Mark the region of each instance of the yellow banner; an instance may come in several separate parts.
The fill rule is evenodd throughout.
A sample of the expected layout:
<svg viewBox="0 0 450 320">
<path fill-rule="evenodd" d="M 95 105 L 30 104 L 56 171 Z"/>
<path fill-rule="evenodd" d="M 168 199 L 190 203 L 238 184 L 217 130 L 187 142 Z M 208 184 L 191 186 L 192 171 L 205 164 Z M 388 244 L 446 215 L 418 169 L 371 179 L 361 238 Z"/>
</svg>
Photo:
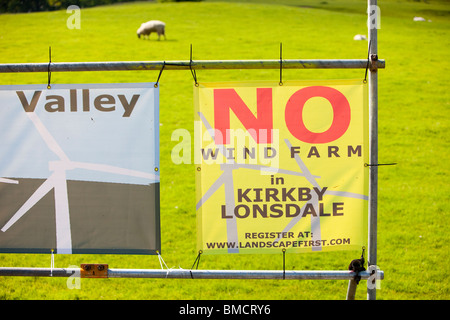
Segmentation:
<svg viewBox="0 0 450 320">
<path fill-rule="evenodd" d="M 333 81 L 304 81 L 286 82 L 281 86 L 274 81 L 219 83 L 204 83 L 194 88 L 195 112 L 195 146 L 198 248 L 206 254 L 243 253 L 256 253 L 305 252 L 361 249 L 367 242 L 368 181 L 368 168 L 364 165 L 369 162 L 367 85 L 361 80 L 337 80 Z"/>
</svg>

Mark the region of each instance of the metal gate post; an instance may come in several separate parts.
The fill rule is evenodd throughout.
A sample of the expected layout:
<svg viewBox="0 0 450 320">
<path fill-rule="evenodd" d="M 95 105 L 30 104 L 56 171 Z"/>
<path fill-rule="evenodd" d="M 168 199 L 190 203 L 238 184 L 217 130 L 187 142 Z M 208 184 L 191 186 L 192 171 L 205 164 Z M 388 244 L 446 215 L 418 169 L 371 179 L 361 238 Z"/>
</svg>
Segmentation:
<svg viewBox="0 0 450 320">
<path fill-rule="evenodd" d="M 357 286 L 358 285 L 354 279 L 350 280 L 348 286 L 346 299 L 349 300 L 355 300 L 355 297 Z"/>
<path fill-rule="evenodd" d="M 378 94 L 378 85 L 377 68 L 376 64 L 378 59 L 377 50 L 377 32 L 379 13 L 377 5 L 377 0 L 368 0 L 368 30 L 370 66 L 369 87 L 369 109 L 370 151 L 370 164 L 369 168 L 370 172 L 369 187 L 368 246 L 368 267 L 377 265 L 377 205 L 378 183 Z M 372 286 L 368 286 L 367 291 L 367 300 L 376 300 L 376 289 Z"/>
</svg>

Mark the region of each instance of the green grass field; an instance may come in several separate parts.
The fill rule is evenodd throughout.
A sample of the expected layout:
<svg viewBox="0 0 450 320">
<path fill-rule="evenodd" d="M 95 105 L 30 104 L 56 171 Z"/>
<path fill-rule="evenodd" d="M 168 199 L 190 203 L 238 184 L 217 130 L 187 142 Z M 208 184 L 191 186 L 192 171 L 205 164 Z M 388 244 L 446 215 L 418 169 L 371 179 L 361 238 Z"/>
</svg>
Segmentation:
<svg viewBox="0 0 450 320">
<path fill-rule="evenodd" d="M 386 273 L 376 297 L 383 300 L 416 299 L 446 300 L 450 298 L 450 284 L 445 275 L 449 272 L 449 190 L 448 183 L 450 94 L 448 88 L 450 80 L 449 46 L 450 38 L 450 4 L 446 1 L 379 0 L 381 27 L 378 31 L 379 58 L 386 60 L 386 69 L 379 70 L 379 162 L 398 164 L 379 168 L 378 266 Z M 48 62 L 48 47 L 52 47 L 52 62 L 189 60 L 189 45 L 193 44 L 194 60 L 279 59 L 279 42 L 283 42 L 283 59 L 365 59 L 367 55 L 367 41 L 353 41 L 354 34 L 367 34 L 366 19 L 366 0 L 329 0 L 321 2 L 310 0 L 261 1 L 216 1 L 169 3 L 140 2 L 85 9 L 81 9 L 81 30 L 69 30 L 65 24 L 69 15 L 65 11 L 0 15 L 0 63 Z M 0 277 L 0 299 L 273 299 L 278 300 L 345 299 L 348 281 L 309 280 L 297 281 L 250 280 L 82 279 L 80 289 L 68 290 L 65 278 Z M 196 233 L 194 165 L 174 165 L 171 160 L 171 150 L 178 143 L 170 140 L 174 129 L 184 128 L 193 133 L 193 81 L 190 71 L 164 71 L 160 79 L 161 203 L 162 256 L 170 268 L 190 269 L 196 257 Z M 286 270 L 345 270 L 352 259 L 359 257 L 360 252 L 343 252 L 287 254 Z M 199 269 L 283 269 L 281 255 L 232 255 L 202 256 Z M 84 263 L 108 263 L 110 268 L 161 268 L 157 256 L 79 255 L 55 255 L 55 267 L 67 267 Z M 124 72 L 96 72 L 52 73 L 52 83 L 155 82 L 158 76 L 158 71 L 128 71 Z M 279 70 L 197 70 L 198 81 L 278 80 Z M 283 77 L 287 80 L 364 78 L 364 70 L 284 70 Z M 0 254 L 0 267 L 50 267 L 50 255 Z M 136 31 L 141 22 L 152 19 L 165 20 L 167 40 L 157 41 L 155 36 L 149 41 L 137 40 Z M 0 85 L 15 84 L 47 83 L 47 73 L 0 74 Z M 367 299 L 364 280 L 357 290 L 356 299 Z M 413 16 L 423 16 L 428 21 L 414 22 Z"/>
</svg>

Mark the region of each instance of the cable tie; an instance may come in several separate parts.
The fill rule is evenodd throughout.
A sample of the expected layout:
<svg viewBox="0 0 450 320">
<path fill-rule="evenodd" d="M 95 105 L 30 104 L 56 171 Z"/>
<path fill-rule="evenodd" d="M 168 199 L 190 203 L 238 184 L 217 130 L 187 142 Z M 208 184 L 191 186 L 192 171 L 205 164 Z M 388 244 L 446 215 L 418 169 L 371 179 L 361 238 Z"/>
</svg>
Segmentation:
<svg viewBox="0 0 450 320">
<path fill-rule="evenodd" d="M 389 163 L 381 164 L 383 163 L 375 164 L 371 164 L 365 163 L 364 165 L 365 167 L 378 166 L 384 166 L 397 165 L 397 163 Z"/>
<path fill-rule="evenodd" d="M 50 274 L 51 278 L 53 276 L 54 260 L 54 251 L 55 250 L 51 249 L 51 263 L 50 270 Z"/>
<path fill-rule="evenodd" d="M 363 81 L 363 83 L 367 83 L 367 75 L 370 62 L 370 55 L 371 39 L 369 42 L 368 48 L 367 63 L 365 73 L 365 77 Z"/>
<path fill-rule="evenodd" d="M 47 67 L 48 71 L 48 80 L 47 89 L 51 89 L 51 84 L 50 86 L 51 80 L 51 69 L 50 71 L 51 63 L 51 45 L 49 48 L 49 58 L 48 69 Z"/>
<path fill-rule="evenodd" d="M 195 265 L 196 265 L 196 269 L 197 271 L 200 260 L 200 257 L 202 253 L 202 250 L 199 250 L 198 254 L 192 266 L 190 271 L 191 279 L 195 279 L 193 277 L 192 270 Z"/>
<path fill-rule="evenodd" d="M 283 85 L 282 76 L 282 62 L 283 64 L 282 59 L 282 43 L 280 43 L 280 78 L 279 85 L 281 86 Z"/>
<path fill-rule="evenodd" d="M 192 58 L 193 56 L 192 45 L 191 43 L 190 50 L 190 65 L 189 63 L 190 70 L 195 82 L 195 86 L 198 87 L 199 85 L 197 81 L 197 79 L 195 69 L 192 69 L 192 65 L 193 61 Z"/>
<path fill-rule="evenodd" d="M 162 73 L 165 67 L 166 63 L 164 60 L 163 65 L 158 76 L 156 83 L 154 85 L 155 88 L 159 87 L 158 86 L 159 81 Z"/>
</svg>

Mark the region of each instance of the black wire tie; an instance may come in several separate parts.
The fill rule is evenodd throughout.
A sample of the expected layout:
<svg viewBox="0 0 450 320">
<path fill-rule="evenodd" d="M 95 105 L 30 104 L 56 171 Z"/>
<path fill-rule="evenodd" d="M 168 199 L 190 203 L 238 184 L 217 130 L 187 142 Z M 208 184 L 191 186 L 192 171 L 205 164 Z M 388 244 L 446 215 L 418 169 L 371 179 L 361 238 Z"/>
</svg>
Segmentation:
<svg viewBox="0 0 450 320">
<path fill-rule="evenodd" d="M 280 43 L 280 78 L 279 85 L 281 86 L 283 85 L 282 78 L 282 62 L 283 64 L 282 59 L 282 43 Z"/>
<path fill-rule="evenodd" d="M 202 250 L 199 250 L 198 254 L 192 266 L 190 271 L 191 279 L 195 279 L 193 277 L 192 270 L 196 264 L 196 269 L 197 271 L 200 260 L 200 257 L 202 253 Z"/>
<path fill-rule="evenodd" d="M 48 73 L 48 80 L 47 89 L 51 89 L 51 84 L 50 86 L 51 80 L 51 69 L 50 71 L 51 63 L 51 45 L 49 48 L 49 56 Z"/>
<path fill-rule="evenodd" d="M 371 39 L 369 42 L 368 49 L 367 64 L 366 63 L 365 77 L 363 81 L 363 83 L 367 83 L 367 75 L 370 62 L 370 53 L 371 43 Z"/>
<path fill-rule="evenodd" d="M 156 83 L 154 85 L 155 88 L 159 87 L 158 86 L 159 81 L 161 76 L 166 64 L 165 60 L 163 63 L 163 65 L 158 76 Z"/>
<path fill-rule="evenodd" d="M 380 164 L 382 163 L 378 164 L 369 164 L 365 163 L 364 165 L 365 167 L 378 166 L 384 166 L 397 165 L 397 163 L 392 163 Z"/>
<path fill-rule="evenodd" d="M 190 50 L 190 62 L 189 66 L 191 71 L 191 73 L 193 77 L 195 82 L 195 86 L 198 87 L 199 83 L 198 85 L 196 74 L 196 73 L 195 69 L 192 69 L 192 65 L 193 61 L 192 59 L 193 55 L 192 45 L 191 43 Z"/>
</svg>

